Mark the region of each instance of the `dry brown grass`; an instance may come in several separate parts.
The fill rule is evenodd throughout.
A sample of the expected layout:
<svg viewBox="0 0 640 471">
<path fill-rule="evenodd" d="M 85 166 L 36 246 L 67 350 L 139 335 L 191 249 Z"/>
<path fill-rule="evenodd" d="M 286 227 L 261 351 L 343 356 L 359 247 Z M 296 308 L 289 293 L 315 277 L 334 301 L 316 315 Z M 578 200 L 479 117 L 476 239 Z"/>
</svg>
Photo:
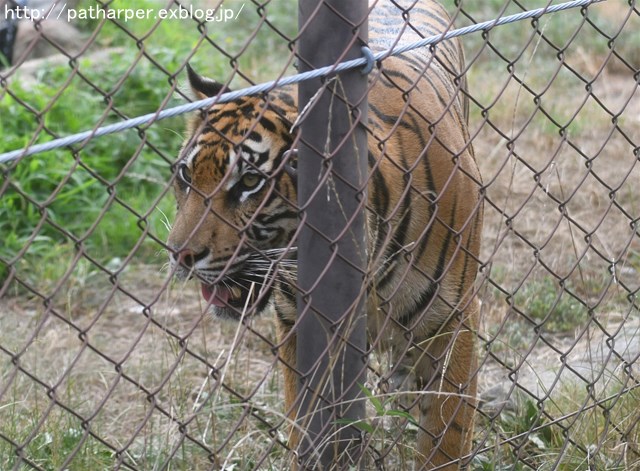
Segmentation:
<svg viewBox="0 0 640 471">
<path fill-rule="evenodd" d="M 277 377 L 271 374 L 276 361 L 267 344 L 236 325 L 218 322 L 203 314 L 198 292 L 191 286 L 179 286 L 164 291 L 162 279 L 167 276 L 140 266 L 119 281 L 122 286 L 135 287 L 137 302 L 120 292 L 110 297 L 108 286 L 92 290 L 94 297 L 109 297 L 105 310 L 100 310 L 101 300 L 96 298 L 94 307 L 53 303 L 53 309 L 61 318 L 47 312 L 40 302 L 19 297 L 2 301 L 0 322 L 1 346 L 20 358 L 13 363 L 7 354 L 0 356 L 0 384 L 5 388 L 0 415 L 0 433 L 20 443 L 32 430 L 36 436 L 53 435 L 52 440 L 65 440 L 59 436 L 71 429 L 83 434 L 82 420 L 59 407 L 67 407 L 89 422 L 91 430 L 116 450 L 123 450 L 122 457 L 110 456 L 106 447 L 100 447 L 104 467 L 112 459 L 118 458 L 136 469 L 157 469 L 175 452 L 172 462 L 175 469 L 208 469 L 214 460 L 221 465 L 226 459 L 236 464 L 257 459 L 274 440 L 253 421 L 241 419 L 247 411 L 247 399 L 257 411 L 277 424 L 281 400 Z M 50 465 L 59 466 L 72 448 L 56 442 L 62 456 L 42 456 Z M 255 329 L 273 338 L 270 319 L 255 320 Z M 5 469 L 11 462 L 11 452 L 0 453 L 0 468 Z M 251 446 L 241 445 L 241 453 L 234 449 L 235 444 L 251 435 Z M 206 443 L 216 456 L 193 443 L 191 439 Z M 55 392 L 55 406 L 49 411 L 52 400 L 47 394 L 51 387 Z M 239 430 L 228 444 L 228 433 L 237 426 Z M 219 387 L 220 380 L 237 394 L 232 394 Z M 31 447 L 26 455 L 39 456 L 39 452 Z M 43 421 L 39 428 L 34 425 L 39 420 Z M 217 369 L 211 376 L 211 366 Z M 38 378 L 39 385 L 29 375 Z"/>
</svg>

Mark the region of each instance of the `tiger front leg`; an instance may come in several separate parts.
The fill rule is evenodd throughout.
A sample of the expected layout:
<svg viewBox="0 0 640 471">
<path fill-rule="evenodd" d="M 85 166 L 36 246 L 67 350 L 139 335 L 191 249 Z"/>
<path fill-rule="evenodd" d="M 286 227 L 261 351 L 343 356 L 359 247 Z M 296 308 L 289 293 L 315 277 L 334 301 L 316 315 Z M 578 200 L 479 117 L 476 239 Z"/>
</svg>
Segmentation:
<svg viewBox="0 0 640 471">
<path fill-rule="evenodd" d="M 475 299 L 468 307 L 461 319 L 457 318 L 452 319 L 431 339 L 425 342 L 424 354 L 416 367 L 416 378 L 421 395 L 418 401 L 420 412 L 420 430 L 418 438 L 418 460 L 422 465 L 421 469 L 430 469 L 435 468 L 450 471 L 463 469 L 467 466 L 472 446 L 473 424 L 476 407 L 477 363 L 475 344 L 478 309 L 478 303 Z"/>
<path fill-rule="evenodd" d="M 296 372 L 297 352 L 297 339 L 296 334 L 292 329 L 292 325 L 287 321 L 278 316 L 276 325 L 276 329 L 278 344 L 277 354 L 279 358 L 284 381 L 284 398 L 285 406 L 284 410 L 286 415 L 289 427 L 288 446 L 290 450 L 295 451 L 298 446 L 300 438 L 300 434 L 296 426 L 296 420 L 297 410 L 296 401 L 298 394 L 298 376 Z M 292 459 L 290 470 L 296 471 L 297 467 L 296 459 Z"/>
</svg>

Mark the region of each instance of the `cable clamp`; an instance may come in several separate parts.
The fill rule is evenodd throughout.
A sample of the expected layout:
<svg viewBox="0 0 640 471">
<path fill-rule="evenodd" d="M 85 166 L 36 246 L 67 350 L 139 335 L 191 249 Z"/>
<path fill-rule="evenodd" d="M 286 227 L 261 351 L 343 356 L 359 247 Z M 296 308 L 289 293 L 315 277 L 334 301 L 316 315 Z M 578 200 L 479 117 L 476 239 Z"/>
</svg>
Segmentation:
<svg viewBox="0 0 640 471">
<path fill-rule="evenodd" d="M 361 50 L 367 62 L 360 72 L 363 74 L 368 74 L 372 71 L 375 64 L 375 58 L 370 48 L 366 46 L 362 46 Z"/>
</svg>

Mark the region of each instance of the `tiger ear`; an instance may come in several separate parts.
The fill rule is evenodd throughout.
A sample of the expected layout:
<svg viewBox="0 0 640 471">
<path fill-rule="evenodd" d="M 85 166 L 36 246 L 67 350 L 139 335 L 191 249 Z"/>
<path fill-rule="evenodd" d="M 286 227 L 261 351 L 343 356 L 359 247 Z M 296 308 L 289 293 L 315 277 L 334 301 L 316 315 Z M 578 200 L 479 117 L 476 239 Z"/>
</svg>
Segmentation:
<svg viewBox="0 0 640 471">
<path fill-rule="evenodd" d="M 187 68 L 189 83 L 195 98 L 199 100 L 215 96 L 221 93 L 226 93 L 231 91 L 227 86 L 216 81 L 202 76 L 196 73 L 188 63 Z"/>
</svg>

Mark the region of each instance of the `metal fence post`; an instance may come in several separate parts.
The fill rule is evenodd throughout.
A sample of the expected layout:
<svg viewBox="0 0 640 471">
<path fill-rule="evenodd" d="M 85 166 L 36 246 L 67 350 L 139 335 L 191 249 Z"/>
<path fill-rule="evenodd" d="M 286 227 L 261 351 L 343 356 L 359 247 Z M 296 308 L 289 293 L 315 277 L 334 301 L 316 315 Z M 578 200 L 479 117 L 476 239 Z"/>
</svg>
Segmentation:
<svg viewBox="0 0 640 471">
<path fill-rule="evenodd" d="M 298 200 L 301 210 L 302 226 L 298 242 L 299 273 L 297 366 L 301 374 L 299 385 L 301 398 L 297 424 L 305 431 L 298 450 L 303 468 L 312 468 L 319 461 L 325 466 L 345 462 L 345 456 L 355 463 L 358 453 L 350 448 L 358 434 L 357 427 L 344 425 L 350 420 L 360 420 L 364 415 L 364 401 L 359 400 L 366 370 L 366 321 L 364 312 L 366 256 L 365 218 L 367 159 L 367 141 L 365 129 L 357 121 L 366 122 L 367 99 L 367 77 L 358 70 L 353 70 L 324 81 L 325 91 L 317 92 L 324 85 L 322 80 L 305 81 L 299 87 L 299 106 L 301 111 L 311 101 L 301 120 L 298 168 Z M 367 38 L 367 1 L 326 0 L 322 3 L 312 0 L 299 0 L 299 38 L 300 72 L 361 56 L 361 47 Z"/>
</svg>

